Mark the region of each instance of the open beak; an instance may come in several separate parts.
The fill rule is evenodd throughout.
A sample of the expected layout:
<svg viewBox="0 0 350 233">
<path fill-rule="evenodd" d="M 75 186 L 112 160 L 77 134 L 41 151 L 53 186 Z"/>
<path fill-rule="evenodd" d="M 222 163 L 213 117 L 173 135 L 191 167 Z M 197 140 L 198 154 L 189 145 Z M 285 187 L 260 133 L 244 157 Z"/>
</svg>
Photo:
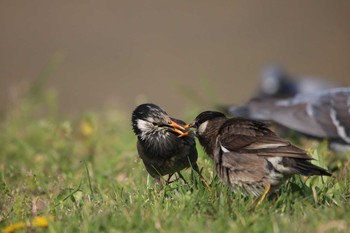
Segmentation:
<svg viewBox="0 0 350 233">
<path fill-rule="evenodd" d="M 189 123 L 183 126 L 183 128 L 187 129 L 193 127 L 194 123 L 192 122 L 190 123 Z"/>
<path fill-rule="evenodd" d="M 175 122 L 171 120 L 170 119 L 169 125 L 175 128 L 176 129 L 177 129 L 185 131 L 186 129 L 182 126 Z"/>
<path fill-rule="evenodd" d="M 170 119 L 169 125 L 173 127 L 173 129 L 170 129 L 174 132 L 180 135 L 177 137 L 182 137 L 190 135 L 189 134 L 188 130 L 187 132 L 183 132 L 186 131 L 186 128 L 171 120 Z"/>
</svg>

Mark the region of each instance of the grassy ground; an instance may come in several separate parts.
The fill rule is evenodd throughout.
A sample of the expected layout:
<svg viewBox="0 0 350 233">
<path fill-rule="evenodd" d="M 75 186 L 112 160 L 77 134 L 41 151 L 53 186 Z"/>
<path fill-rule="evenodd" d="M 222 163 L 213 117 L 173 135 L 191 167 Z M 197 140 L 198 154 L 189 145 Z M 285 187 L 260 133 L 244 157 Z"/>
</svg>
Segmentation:
<svg viewBox="0 0 350 233">
<path fill-rule="evenodd" d="M 306 180 L 301 177 L 295 177 L 283 186 L 277 198 L 273 200 L 266 201 L 253 212 L 248 211 L 255 201 L 233 193 L 214 176 L 212 163 L 199 147 L 199 164 L 203 169 L 203 174 L 211 185 L 211 192 L 207 191 L 202 185 L 198 185 L 198 178 L 192 179 L 190 170 L 182 172 L 189 184 L 177 181 L 160 190 L 147 175 L 142 163 L 138 158 L 135 145 L 136 139 L 131 130 L 129 113 L 110 111 L 95 113 L 84 113 L 74 118 L 58 117 L 54 96 L 46 94 L 42 96 L 30 95 L 1 114 L 0 137 L 0 230 L 11 232 L 18 228 L 20 232 L 184 232 L 350 232 L 350 176 L 349 163 L 346 157 L 337 157 L 328 151 L 325 143 L 308 143 L 307 148 L 320 165 L 334 170 L 334 178 L 311 178 Z M 44 216 L 48 223 L 39 224 L 31 223 L 38 216 Z"/>
</svg>

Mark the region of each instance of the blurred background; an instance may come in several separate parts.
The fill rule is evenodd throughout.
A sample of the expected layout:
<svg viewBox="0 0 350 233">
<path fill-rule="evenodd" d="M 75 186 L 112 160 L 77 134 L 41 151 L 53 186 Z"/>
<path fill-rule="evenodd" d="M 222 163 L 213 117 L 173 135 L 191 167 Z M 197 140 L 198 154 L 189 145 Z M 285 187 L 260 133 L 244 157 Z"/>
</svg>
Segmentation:
<svg viewBox="0 0 350 233">
<path fill-rule="evenodd" d="M 174 116 L 180 115 L 194 104 L 210 107 L 211 102 L 218 102 L 224 104 L 239 103 L 250 98 L 255 91 L 264 66 L 273 63 L 281 64 L 289 71 L 294 74 L 314 76 L 350 85 L 350 1 L 342 0 L 279 1 L 275 0 L 261 1 L 250 1 L 0 1 L 0 8 L 0 109 L 8 106 L 19 90 L 40 76 L 49 67 L 47 86 L 55 89 L 58 96 L 60 111 L 71 114 L 93 109 L 120 108 L 130 111 L 138 104 L 145 101 L 153 102 L 161 106 Z"/>
</svg>

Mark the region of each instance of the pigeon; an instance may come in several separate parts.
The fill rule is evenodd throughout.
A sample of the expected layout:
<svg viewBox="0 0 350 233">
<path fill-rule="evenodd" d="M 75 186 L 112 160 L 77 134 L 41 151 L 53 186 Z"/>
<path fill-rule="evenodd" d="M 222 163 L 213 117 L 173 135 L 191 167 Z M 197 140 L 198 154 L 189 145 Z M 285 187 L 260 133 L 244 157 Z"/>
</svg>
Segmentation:
<svg viewBox="0 0 350 233">
<path fill-rule="evenodd" d="M 226 109 L 227 112 L 236 117 L 246 117 L 252 119 L 272 122 L 305 135 L 322 140 L 329 139 L 331 149 L 337 152 L 345 152 L 350 150 L 350 87 L 342 87 L 340 88 L 334 88 L 306 94 L 299 94 L 294 97 L 280 100 L 259 98 L 254 98 L 239 106 L 231 106 Z"/>
</svg>

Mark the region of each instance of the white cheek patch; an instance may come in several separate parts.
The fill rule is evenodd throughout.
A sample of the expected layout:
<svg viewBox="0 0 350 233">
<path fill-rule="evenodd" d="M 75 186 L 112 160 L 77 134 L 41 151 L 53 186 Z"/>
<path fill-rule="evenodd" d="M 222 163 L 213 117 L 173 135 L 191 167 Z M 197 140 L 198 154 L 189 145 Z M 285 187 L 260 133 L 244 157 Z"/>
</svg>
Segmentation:
<svg viewBox="0 0 350 233">
<path fill-rule="evenodd" d="M 205 132 L 206 129 L 208 124 L 208 121 L 206 121 L 202 123 L 198 128 L 198 134 L 201 135 Z"/>
<path fill-rule="evenodd" d="M 137 122 L 137 126 L 141 131 L 142 132 L 146 132 L 150 131 L 153 125 L 153 124 L 150 123 L 144 120 L 138 119 Z"/>
<path fill-rule="evenodd" d="M 137 126 L 138 128 L 141 132 L 139 136 L 144 140 L 152 138 L 151 142 L 158 143 L 163 141 L 169 136 L 169 132 L 167 132 L 167 130 L 162 128 L 156 129 L 159 127 L 156 127 L 151 123 L 146 120 L 137 119 Z"/>
</svg>

